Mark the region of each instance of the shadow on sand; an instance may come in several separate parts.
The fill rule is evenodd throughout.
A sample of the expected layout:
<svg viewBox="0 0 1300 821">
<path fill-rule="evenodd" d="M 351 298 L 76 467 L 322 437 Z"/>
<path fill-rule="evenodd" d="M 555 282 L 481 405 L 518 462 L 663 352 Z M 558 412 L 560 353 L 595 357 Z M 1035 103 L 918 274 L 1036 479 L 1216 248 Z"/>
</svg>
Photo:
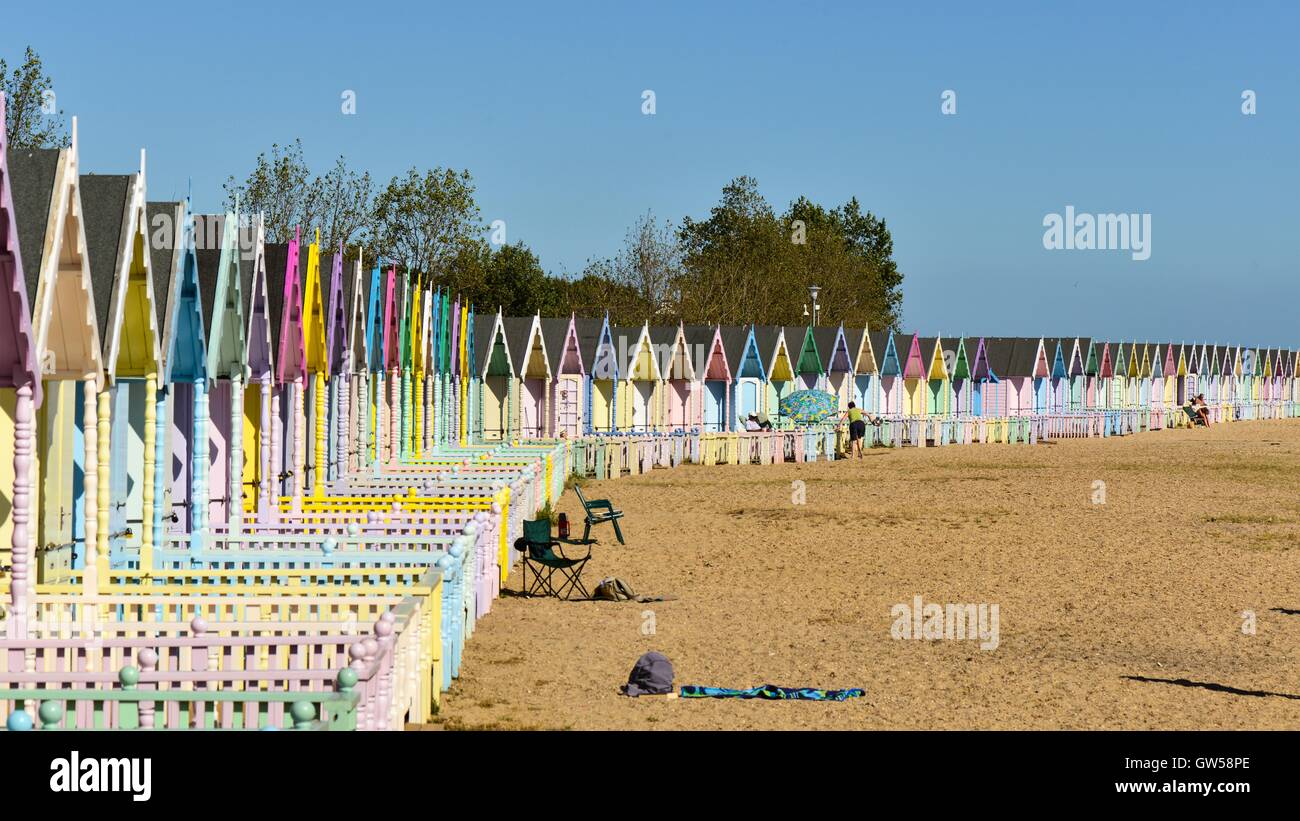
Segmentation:
<svg viewBox="0 0 1300 821">
<path fill-rule="evenodd" d="M 1211 691 L 1235 695 L 1258 697 L 1277 697 L 1295 700 L 1300 700 L 1300 695 L 1260 690 L 1248 690 L 1211 682 L 1202 682 L 1185 679 L 1169 679 L 1130 675 L 1121 677 L 1136 682 L 1166 684 L 1184 687 L 1207 689 Z"/>
</svg>

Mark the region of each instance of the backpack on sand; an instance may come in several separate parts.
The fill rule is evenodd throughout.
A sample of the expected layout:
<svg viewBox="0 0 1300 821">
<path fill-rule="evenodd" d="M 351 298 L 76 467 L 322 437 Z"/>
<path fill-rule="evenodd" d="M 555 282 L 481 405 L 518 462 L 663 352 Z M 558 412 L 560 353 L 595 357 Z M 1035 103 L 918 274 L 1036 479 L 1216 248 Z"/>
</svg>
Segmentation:
<svg viewBox="0 0 1300 821">
<path fill-rule="evenodd" d="M 636 599 L 636 593 L 627 583 L 616 577 L 609 577 L 602 580 L 595 588 L 592 595 L 592 600 L 625 601 Z"/>
</svg>

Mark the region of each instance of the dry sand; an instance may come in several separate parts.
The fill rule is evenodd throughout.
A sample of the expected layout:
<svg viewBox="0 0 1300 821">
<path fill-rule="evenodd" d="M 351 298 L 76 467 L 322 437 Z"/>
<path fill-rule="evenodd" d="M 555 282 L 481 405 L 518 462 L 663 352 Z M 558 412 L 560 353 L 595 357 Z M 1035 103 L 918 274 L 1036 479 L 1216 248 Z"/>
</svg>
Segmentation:
<svg viewBox="0 0 1300 821">
<path fill-rule="evenodd" d="M 1300 728 L 1300 421 L 1249 423 L 1032 446 L 1005 445 L 870 451 L 864 459 L 807 465 L 686 467 L 589 485 L 590 497 L 610 497 L 626 511 L 626 548 L 605 527 L 584 577 L 591 583 L 615 574 L 644 594 L 676 595 L 679 600 L 648 604 L 503 597 L 480 623 L 438 720 L 445 728 L 780 728 Z M 638 655 L 655 648 L 674 662 L 678 685 L 864 687 L 867 697 L 840 703 L 625 698 L 617 693 Z M 894 640 L 891 607 L 919 595 L 928 603 L 998 604 L 999 646 L 981 651 L 978 640 Z M 791 504 L 793 481 L 805 482 L 806 505 Z M 1243 634 L 1243 610 L 1256 614 L 1256 634 Z M 558 508 L 577 518 L 576 498 L 568 492 Z M 1105 482 L 1105 504 L 1094 504 L 1094 481 Z M 642 634 L 652 610 L 654 635 Z"/>
</svg>

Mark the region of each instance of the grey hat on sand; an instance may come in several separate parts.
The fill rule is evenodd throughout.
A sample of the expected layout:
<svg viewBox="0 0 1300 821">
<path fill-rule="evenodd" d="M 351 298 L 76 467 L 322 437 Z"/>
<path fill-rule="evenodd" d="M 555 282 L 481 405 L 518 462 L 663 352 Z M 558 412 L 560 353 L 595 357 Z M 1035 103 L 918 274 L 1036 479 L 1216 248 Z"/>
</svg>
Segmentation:
<svg viewBox="0 0 1300 821">
<path fill-rule="evenodd" d="M 621 688 L 621 692 L 627 696 L 636 697 L 642 695 L 662 695 L 671 693 L 673 689 L 673 670 L 671 662 L 661 653 L 651 651 L 642 655 L 635 664 L 629 676 L 628 683 Z"/>
</svg>

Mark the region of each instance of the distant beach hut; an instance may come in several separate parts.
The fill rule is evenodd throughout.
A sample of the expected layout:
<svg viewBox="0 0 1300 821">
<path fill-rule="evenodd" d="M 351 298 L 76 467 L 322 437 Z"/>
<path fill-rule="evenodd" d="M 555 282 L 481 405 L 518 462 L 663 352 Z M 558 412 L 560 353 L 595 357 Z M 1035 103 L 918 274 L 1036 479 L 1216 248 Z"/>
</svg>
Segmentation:
<svg viewBox="0 0 1300 821">
<path fill-rule="evenodd" d="M 120 566 L 124 546 L 141 550 L 146 540 L 152 549 L 152 534 L 143 524 L 152 520 L 154 502 L 152 481 L 156 472 L 156 420 L 151 419 L 159 369 L 159 336 L 149 266 L 147 213 L 142 151 L 140 171 L 129 175 L 81 175 L 81 197 L 96 316 L 108 383 L 98 396 L 98 504 L 108 516 L 97 522 L 98 549 Z M 105 435 L 110 438 L 109 449 L 102 448 Z M 80 553 L 78 565 L 86 558 Z"/>
<path fill-rule="evenodd" d="M 817 334 L 812 326 L 785 326 L 782 331 L 792 363 L 798 390 L 822 390 L 826 371 L 818 347 Z"/>
<path fill-rule="evenodd" d="M 56 546 L 57 550 L 46 550 L 40 559 L 43 567 L 69 566 L 74 536 L 84 539 L 87 527 L 97 531 L 97 498 L 88 513 L 82 493 L 87 479 L 98 478 L 98 406 L 96 395 L 102 386 L 104 368 L 84 229 L 79 170 L 79 145 L 75 119 L 71 147 L 62 149 L 7 149 L 7 173 L 29 306 L 31 327 L 44 385 L 32 388 L 37 408 L 35 469 L 39 486 L 40 515 L 32 529 L 36 544 Z M 76 421 L 77 414 L 96 422 L 95 435 L 87 441 Z M 28 581 L 37 579 L 34 567 Z"/>
<path fill-rule="evenodd" d="M 861 328 L 852 328 L 846 332 L 846 342 L 852 354 L 853 367 L 851 389 L 851 397 L 855 404 L 867 412 L 875 414 L 878 408 L 879 378 L 879 368 L 872 336 L 869 326 L 865 325 Z M 875 335 L 883 340 L 884 335 Z"/>
<path fill-rule="evenodd" d="M 29 232 L 19 223 L 8 163 L 6 95 L 0 91 L 0 294 L 0 357 L 6 367 L 0 368 L 0 562 L 10 567 L 10 601 L 13 619 L 6 627 L 9 638 L 24 638 L 31 594 L 37 575 L 34 552 L 38 542 L 35 521 L 37 474 L 33 459 L 37 445 L 36 418 L 41 405 L 42 391 L 30 303 L 39 271 L 43 247 L 29 251 L 30 263 L 23 258 L 19 235 L 26 234 L 28 243 L 42 245 L 49 220 L 38 221 Z M 24 525 L 15 534 L 15 524 Z"/>
<path fill-rule="evenodd" d="M 187 200 L 179 203 L 148 203 L 150 226 L 166 226 L 162 237 L 154 236 L 151 265 L 156 305 L 163 306 L 161 349 L 163 353 L 163 384 L 170 395 L 170 431 L 165 435 L 164 452 L 168 456 L 160 460 L 171 481 L 155 489 L 155 501 L 170 493 L 170 510 L 164 506 L 155 509 L 155 525 L 160 526 L 165 509 L 173 523 L 173 532 L 199 534 L 207 524 L 208 407 L 205 335 L 195 245 L 195 226 Z M 155 544 L 163 542 L 160 534 L 156 535 Z"/>
<path fill-rule="evenodd" d="M 243 486 L 255 495 L 257 521 L 265 523 L 271 519 L 275 500 L 276 472 L 271 439 L 278 414 L 278 395 L 275 390 L 274 350 L 268 284 L 264 219 L 261 214 L 252 215 L 248 231 L 250 245 L 243 253 L 240 266 L 241 290 L 246 326 L 244 359 L 250 388 L 245 392 L 243 426 Z"/>
<path fill-rule="evenodd" d="M 755 325 L 754 330 L 755 341 L 764 360 L 764 369 L 767 376 L 766 394 L 763 409 L 767 413 L 774 419 L 780 420 L 779 404 L 781 399 L 796 390 L 794 364 L 782 327 L 771 325 Z"/>
<path fill-rule="evenodd" d="M 728 362 L 732 367 L 733 383 L 731 387 L 731 412 L 726 419 L 725 430 L 744 429 L 743 420 L 750 415 L 765 410 L 768 377 L 764 358 L 758 344 L 755 325 L 745 326 L 724 326 L 721 331 Z"/>
<path fill-rule="evenodd" d="M 719 432 L 726 429 L 730 415 L 731 384 L 733 380 L 730 364 L 720 326 L 697 325 L 685 325 L 683 331 L 691 358 L 696 381 L 693 391 L 696 398 L 687 424 L 707 432 Z"/>
<path fill-rule="evenodd" d="M 565 319 L 540 319 L 547 352 L 548 360 L 552 363 L 553 373 L 550 388 L 550 414 L 548 418 L 548 435 L 557 436 L 562 433 L 571 439 L 582 435 L 586 428 L 584 413 L 586 409 L 585 390 L 587 377 L 581 353 L 575 316 Z"/>
<path fill-rule="evenodd" d="M 899 415 L 907 412 L 903 400 L 903 364 L 899 357 L 894 330 L 884 331 L 882 338 L 873 338 L 872 343 L 881 353 L 879 376 L 878 408 L 881 415 Z"/>
<path fill-rule="evenodd" d="M 618 430 L 641 432 L 651 431 L 658 423 L 657 408 L 661 378 L 659 365 L 649 334 L 649 327 L 647 323 L 639 327 L 615 327 L 611 329 L 620 351 L 619 370 L 621 378 L 618 387 L 617 405 L 619 418 Z"/>
<path fill-rule="evenodd" d="M 584 388 L 586 410 L 584 414 L 586 432 L 611 432 L 617 428 L 617 402 L 618 386 L 621 379 L 619 358 L 607 314 L 601 319 L 578 318 L 574 323 L 578 334 L 580 352 L 587 372 L 587 383 Z"/>
<path fill-rule="evenodd" d="M 232 212 L 221 215 L 195 216 L 197 243 L 196 255 L 204 324 L 207 334 L 206 346 L 210 421 L 205 444 L 209 459 L 207 521 L 233 525 L 237 532 L 242 521 L 243 403 L 246 346 L 240 271 L 241 263 L 239 216 Z"/>
<path fill-rule="evenodd" d="M 548 387 L 551 381 L 553 372 L 546 352 L 540 317 L 536 315 L 527 318 L 509 317 L 504 318 L 505 335 L 511 362 L 515 369 L 518 403 L 511 426 L 519 436 L 535 438 L 543 435 L 548 413 Z"/>
<path fill-rule="evenodd" d="M 647 329 L 655 354 L 661 382 L 657 389 L 659 397 L 658 407 L 654 415 L 657 420 L 655 427 L 668 431 L 686 429 L 691 416 L 692 391 L 696 381 L 694 367 L 685 338 L 683 324 L 672 326 L 652 326 Z"/>
</svg>

